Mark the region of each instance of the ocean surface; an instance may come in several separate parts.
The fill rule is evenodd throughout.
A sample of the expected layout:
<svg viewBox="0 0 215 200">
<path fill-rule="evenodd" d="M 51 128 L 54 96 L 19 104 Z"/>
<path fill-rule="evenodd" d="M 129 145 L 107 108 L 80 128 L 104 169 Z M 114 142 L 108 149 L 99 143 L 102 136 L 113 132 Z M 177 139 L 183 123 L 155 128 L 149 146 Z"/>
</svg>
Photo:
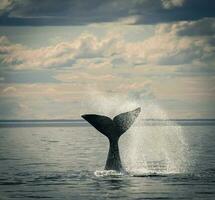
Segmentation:
<svg viewBox="0 0 215 200">
<path fill-rule="evenodd" d="M 86 125 L 78 122 L 68 126 L 64 124 L 41 125 L 41 121 L 36 125 L 31 122 L 27 125 L 3 125 L 7 122 L 1 122 L 0 135 L 0 200 L 11 199 L 69 199 L 90 199 L 94 200 L 99 199 L 189 199 L 215 199 L 215 129 L 214 122 L 203 121 L 191 122 L 185 120 L 184 124 L 179 122 L 164 124 L 137 124 L 121 137 L 119 145 L 122 161 L 129 174 L 125 175 L 109 172 L 103 170 L 108 152 L 108 142 L 106 138 L 92 127 Z"/>
</svg>

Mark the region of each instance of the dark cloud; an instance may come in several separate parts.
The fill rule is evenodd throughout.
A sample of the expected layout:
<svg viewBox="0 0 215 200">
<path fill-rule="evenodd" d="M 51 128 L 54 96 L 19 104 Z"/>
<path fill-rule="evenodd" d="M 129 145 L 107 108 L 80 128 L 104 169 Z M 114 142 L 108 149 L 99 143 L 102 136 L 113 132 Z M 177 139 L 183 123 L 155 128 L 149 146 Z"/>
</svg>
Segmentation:
<svg viewBox="0 0 215 200">
<path fill-rule="evenodd" d="M 207 0 L 204 1 L 200 0 L 185 0 L 183 6 L 178 7 L 174 7 L 171 9 L 164 9 L 159 3 L 159 1 L 152 0 L 150 5 L 148 9 L 144 10 L 144 6 L 143 2 L 142 5 L 138 8 L 137 9 L 138 17 L 139 15 L 137 22 L 139 24 L 145 24 L 143 23 L 150 24 L 163 23 L 168 22 L 185 21 L 198 20 L 207 17 L 215 17 L 215 11 L 214 13 L 215 5 L 215 1 Z"/>
<path fill-rule="evenodd" d="M 9 4 L 0 10 L 0 25 L 39 25 L 37 26 L 46 25 L 82 25 L 91 23 L 110 22 L 125 18 L 134 16 L 137 17 L 137 24 L 155 24 L 163 22 L 171 22 L 185 20 L 196 20 L 208 17 L 215 17 L 215 1 L 209 0 L 185 0 L 180 4 L 175 4 L 173 0 L 133 0 L 135 1 L 123 0 L 66 0 L 62 1 L 56 0 L 11 0 Z M 164 4 L 169 1 L 173 3 Z"/>
<path fill-rule="evenodd" d="M 192 22 L 184 22 L 181 27 L 180 27 L 178 31 L 178 35 L 183 36 L 211 36 L 215 35 L 215 19 L 213 18 L 204 18 L 204 19 Z"/>
<path fill-rule="evenodd" d="M 59 1 L 57 0 L 13 0 L 13 6 L 10 6 L 10 9 L 5 9 L 5 11 L 0 18 L 0 24 L 5 25 L 83 25 L 91 23 L 107 22 L 111 22 L 116 20 L 119 18 L 128 16 L 128 9 L 133 6 L 127 0 L 123 1 L 95 0 L 90 1 L 70 0 Z"/>
</svg>

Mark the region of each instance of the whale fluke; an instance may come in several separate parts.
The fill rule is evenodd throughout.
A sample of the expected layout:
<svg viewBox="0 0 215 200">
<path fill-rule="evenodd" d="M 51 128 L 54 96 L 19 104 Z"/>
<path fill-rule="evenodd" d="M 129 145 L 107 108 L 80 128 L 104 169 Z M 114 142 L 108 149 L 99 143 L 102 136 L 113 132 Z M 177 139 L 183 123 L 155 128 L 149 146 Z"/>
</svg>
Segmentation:
<svg viewBox="0 0 215 200">
<path fill-rule="evenodd" d="M 118 145 L 118 141 L 121 135 L 127 131 L 131 126 L 132 125 L 142 109 L 139 107 L 136 109 L 128 112 L 122 113 L 116 116 L 112 119 L 106 116 L 99 115 L 93 114 L 87 114 L 80 116 L 83 118 L 87 121 L 100 132 L 106 136 L 109 140 L 110 146 L 108 156 L 106 163 L 105 170 L 114 170 L 122 172 L 124 172 L 121 162 Z"/>
</svg>

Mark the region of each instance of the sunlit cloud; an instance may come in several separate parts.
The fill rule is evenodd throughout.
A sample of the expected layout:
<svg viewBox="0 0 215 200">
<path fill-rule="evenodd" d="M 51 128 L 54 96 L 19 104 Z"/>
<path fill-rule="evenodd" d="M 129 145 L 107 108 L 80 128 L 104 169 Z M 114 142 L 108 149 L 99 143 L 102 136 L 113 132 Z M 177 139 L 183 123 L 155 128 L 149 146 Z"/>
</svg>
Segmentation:
<svg viewBox="0 0 215 200">
<path fill-rule="evenodd" d="M 153 35 L 142 41 L 134 42 L 129 42 L 120 34 L 115 34 L 108 33 L 105 37 L 100 38 L 91 33 L 84 33 L 71 41 L 60 42 L 54 45 L 35 49 L 32 49 L 20 44 L 13 44 L 4 36 L 0 38 L 0 42 L 1 62 L 3 66 L 11 67 L 17 70 L 30 69 L 36 69 L 51 68 L 60 69 L 64 67 L 77 68 L 81 67 L 98 68 L 107 66 L 112 67 L 130 66 L 151 64 L 156 65 L 173 65 L 202 63 L 202 64 L 214 62 L 213 28 L 215 23 L 214 19 L 205 19 L 195 22 L 181 22 L 170 24 L 162 24 L 155 26 L 155 31 Z M 207 33 L 202 27 L 208 26 Z M 197 36 L 195 32 L 199 32 Z"/>
</svg>

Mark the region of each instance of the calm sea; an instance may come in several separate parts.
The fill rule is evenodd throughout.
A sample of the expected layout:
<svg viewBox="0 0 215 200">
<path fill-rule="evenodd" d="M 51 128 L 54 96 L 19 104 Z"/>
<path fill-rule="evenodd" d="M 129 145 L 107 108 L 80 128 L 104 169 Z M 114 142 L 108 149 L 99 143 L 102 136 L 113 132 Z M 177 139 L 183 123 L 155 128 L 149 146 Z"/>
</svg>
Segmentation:
<svg viewBox="0 0 215 200">
<path fill-rule="evenodd" d="M 99 199 L 188 199 L 215 199 L 215 124 L 199 121 L 192 123 L 184 121 L 184 123 L 163 125 L 162 124 L 141 126 L 131 128 L 120 140 L 120 151 L 123 163 L 126 168 L 130 173 L 129 175 L 124 175 L 113 173 L 103 171 L 108 151 L 108 142 L 104 136 L 99 133 L 93 128 L 82 123 L 68 126 L 65 125 L 47 126 L 42 127 L 38 125 L 33 126 L 4 126 L 0 128 L 0 199 L 57 199 L 90 199 L 94 200 Z"/>
</svg>

